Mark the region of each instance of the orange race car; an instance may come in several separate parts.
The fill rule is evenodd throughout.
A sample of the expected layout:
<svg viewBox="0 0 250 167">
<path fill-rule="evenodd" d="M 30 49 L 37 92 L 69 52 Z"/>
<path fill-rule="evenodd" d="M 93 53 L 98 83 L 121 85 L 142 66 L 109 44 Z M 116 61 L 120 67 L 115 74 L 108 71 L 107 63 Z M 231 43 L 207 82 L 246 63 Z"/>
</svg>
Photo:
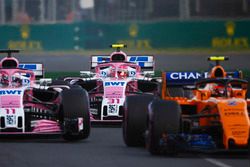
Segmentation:
<svg viewBox="0 0 250 167">
<path fill-rule="evenodd" d="M 194 73 L 174 73 L 162 72 L 162 98 L 150 95 L 145 95 L 127 96 L 124 107 L 125 111 L 123 126 L 123 134 L 124 140 L 127 146 L 138 146 L 146 144 L 147 147 L 151 154 L 167 153 L 174 154 L 181 151 L 187 151 L 191 150 L 211 152 L 224 150 L 225 151 L 249 150 L 250 136 L 250 121 L 249 117 L 250 107 L 250 101 L 246 97 L 248 82 L 242 79 L 242 72 L 227 73 L 219 62 L 227 59 L 223 57 L 209 57 L 209 61 L 215 61 L 216 65 L 209 72 L 202 75 Z M 175 83 L 182 79 L 182 86 Z M 192 80 L 192 84 L 185 83 L 185 79 L 188 81 Z"/>
</svg>

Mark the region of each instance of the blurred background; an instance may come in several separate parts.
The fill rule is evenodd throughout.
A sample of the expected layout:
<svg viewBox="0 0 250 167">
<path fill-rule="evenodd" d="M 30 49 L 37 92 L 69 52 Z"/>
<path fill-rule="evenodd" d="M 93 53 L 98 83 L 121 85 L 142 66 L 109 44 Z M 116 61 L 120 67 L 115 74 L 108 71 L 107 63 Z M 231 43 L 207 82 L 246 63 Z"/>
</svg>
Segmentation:
<svg viewBox="0 0 250 167">
<path fill-rule="evenodd" d="M 21 24 L 32 23 L 36 24 L 77 22 L 86 20 L 106 22 L 119 22 L 142 21 L 174 20 L 207 19 L 240 19 L 249 18 L 250 14 L 250 0 L 0 0 L 0 20 L 1 24 Z"/>
<path fill-rule="evenodd" d="M 144 50 L 177 48 L 186 49 L 209 49 L 232 50 L 240 50 L 249 48 L 250 26 L 250 0 L 0 0 L 0 46 L 3 48 L 20 48 L 24 50 L 37 51 L 54 51 L 100 49 L 106 49 L 110 43 L 127 43 L 130 49 Z"/>
</svg>

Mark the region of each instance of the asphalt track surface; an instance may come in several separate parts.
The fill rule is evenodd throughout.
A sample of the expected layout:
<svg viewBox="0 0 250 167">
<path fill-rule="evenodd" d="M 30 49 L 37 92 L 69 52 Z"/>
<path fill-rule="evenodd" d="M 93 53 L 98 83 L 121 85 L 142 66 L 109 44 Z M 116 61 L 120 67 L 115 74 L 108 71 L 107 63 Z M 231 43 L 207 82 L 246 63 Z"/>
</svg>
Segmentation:
<svg viewBox="0 0 250 167">
<path fill-rule="evenodd" d="M 21 140 L 5 139 L 0 140 L 0 167 L 101 167 L 99 166 L 108 167 L 150 167 L 154 166 L 159 167 L 250 167 L 249 155 L 230 155 L 222 154 L 214 155 L 191 153 L 180 154 L 176 157 L 160 156 L 153 156 L 148 153 L 146 149 L 142 148 L 129 148 L 124 145 L 122 138 L 122 132 L 121 128 L 113 128 L 107 127 L 105 128 L 92 128 L 91 136 L 86 140 L 73 143 L 66 142 L 61 139 L 29 139 Z"/>
<path fill-rule="evenodd" d="M 90 56 L 86 56 L 74 54 L 61 56 L 59 55 L 34 55 L 17 55 L 16 57 L 22 62 L 38 62 L 43 63 L 46 71 L 73 71 L 77 72 L 81 70 L 90 70 Z M 182 71 L 189 70 L 187 71 L 203 70 L 207 70 L 209 67 L 209 62 L 206 61 L 209 56 L 213 56 L 216 54 L 200 54 L 196 53 L 194 54 L 167 54 L 155 55 L 155 66 L 157 70 L 178 71 Z M 223 55 L 230 57 L 228 62 L 223 62 L 224 67 L 229 70 L 237 69 L 250 70 L 250 53 L 228 53 Z M 4 56 L 0 56 L 0 58 L 2 57 Z"/>
</svg>

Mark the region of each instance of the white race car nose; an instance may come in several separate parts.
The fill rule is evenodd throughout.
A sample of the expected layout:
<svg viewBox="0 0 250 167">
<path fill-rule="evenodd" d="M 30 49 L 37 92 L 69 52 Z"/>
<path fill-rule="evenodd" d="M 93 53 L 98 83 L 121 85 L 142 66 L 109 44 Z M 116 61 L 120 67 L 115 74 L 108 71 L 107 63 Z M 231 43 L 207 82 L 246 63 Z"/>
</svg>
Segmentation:
<svg viewBox="0 0 250 167">
<path fill-rule="evenodd" d="M 24 113 L 22 108 L 1 108 L 0 121 L 0 129 L 13 128 L 20 129 L 18 130 L 23 129 L 24 125 L 24 118 L 23 120 Z"/>
</svg>

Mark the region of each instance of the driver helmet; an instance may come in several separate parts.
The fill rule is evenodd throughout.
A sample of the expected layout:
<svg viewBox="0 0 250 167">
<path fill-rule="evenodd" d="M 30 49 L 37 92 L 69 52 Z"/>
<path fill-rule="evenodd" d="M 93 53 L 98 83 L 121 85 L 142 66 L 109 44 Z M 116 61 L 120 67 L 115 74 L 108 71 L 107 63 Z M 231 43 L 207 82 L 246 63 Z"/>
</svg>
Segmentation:
<svg viewBox="0 0 250 167">
<path fill-rule="evenodd" d="M 125 69 L 119 69 L 118 68 L 117 73 L 118 78 L 126 78 L 128 75 L 128 71 Z"/>
<path fill-rule="evenodd" d="M 213 95 L 217 97 L 222 97 L 228 95 L 226 96 L 230 96 L 232 89 L 231 85 L 228 85 L 227 88 L 223 85 L 221 84 L 214 84 L 212 90 L 212 95 Z M 227 90 L 227 95 L 226 93 Z"/>
</svg>

